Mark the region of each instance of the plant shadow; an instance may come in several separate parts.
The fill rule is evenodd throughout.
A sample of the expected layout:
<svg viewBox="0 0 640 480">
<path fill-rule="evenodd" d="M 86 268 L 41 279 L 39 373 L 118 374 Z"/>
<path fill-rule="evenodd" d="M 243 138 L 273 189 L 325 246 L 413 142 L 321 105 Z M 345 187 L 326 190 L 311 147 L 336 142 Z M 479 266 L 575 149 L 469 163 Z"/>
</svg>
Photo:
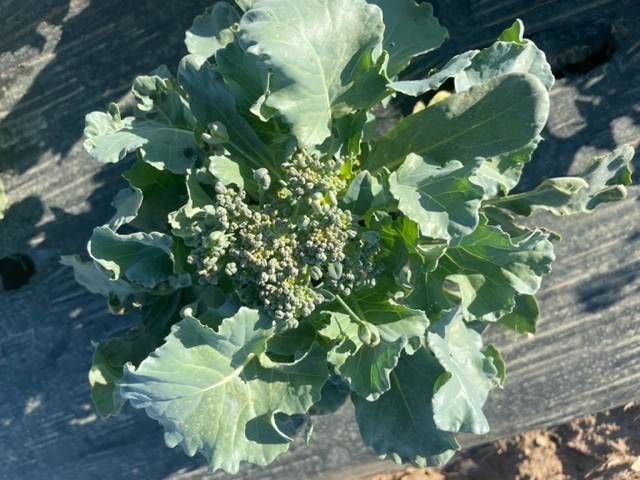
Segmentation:
<svg viewBox="0 0 640 480">
<path fill-rule="evenodd" d="M 0 421 L 3 427 L 0 433 L 0 478 L 26 478 L 163 478 L 181 468 L 192 469 L 203 465 L 203 459 L 186 457 L 179 449 L 168 450 L 163 444 L 161 427 L 141 413 L 127 406 L 119 417 L 103 420 L 97 418 L 92 407 L 87 376 L 93 350 L 91 342 L 125 333 L 138 317 L 113 317 L 107 311 L 105 299 L 88 293 L 74 281 L 72 270 L 59 264 L 60 255 L 84 252 L 93 228 L 109 219 L 113 213 L 110 202 L 125 182 L 120 176 L 128 162 L 98 170 L 81 185 L 73 185 L 74 174 L 88 171 L 80 164 L 91 161 L 79 146 L 86 112 L 106 109 L 109 102 L 122 100 L 137 75 L 147 74 L 161 64 L 175 66 L 186 51 L 183 45 L 184 32 L 192 20 L 212 2 L 207 0 L 155 0 L 102 2 L 85 0 L 6 0 L 0 4 L 0 67 L 0 111 L 9 112 L 0 120 L 0 168 L 9 194 L 9 207 L 0 225 L 0 257 L 20 252 L 35 264 L 35 273 L 21 288 L 0 291 Z M 68 169 L 69 190 L 56 192 L 50 180 L 56 169 Z M 75 209 L 74 202 L 86 205 Z"/>
<path fill-rule="evenodd" d="M 10 104 L 10 112 L 0 121 L 0 173 L 11 171 L 21 174 L 35 166 L 43 154 L 65 158 L 82 135 L 85 114 L 94 110 L 104 110 L 110 101 L 118 101 L 128 92 L 135 77 L 150 72 L 161 64 L 175 67 L 186 52 L 183 42 L 184 34 L 193 18 L 213 2 L 209 0 L 189 0 L 178 2 L 167 0 L 116 1 L 64 0 L 9 0 L 9 6 L 1 6 L 9 13 L 0 23 L 0 60 L 3 67 L 3 76 L 0 81 L 19 101 L 0 96 L 0 104 Z"/>
</svg>

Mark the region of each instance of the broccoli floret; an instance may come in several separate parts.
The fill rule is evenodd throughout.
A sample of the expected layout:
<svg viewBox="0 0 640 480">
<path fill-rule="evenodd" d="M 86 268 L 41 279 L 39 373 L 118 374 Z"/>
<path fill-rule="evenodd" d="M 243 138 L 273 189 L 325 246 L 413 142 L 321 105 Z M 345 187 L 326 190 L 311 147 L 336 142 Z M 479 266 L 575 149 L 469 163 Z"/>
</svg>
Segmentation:
<svg viewBox="0 0 640 480">
<path fill-rule="evenodd" d="M 334 159 L 325 159 L 299 152 L 288 163 L 282 164 L 286 174 L 277 185 L 272 183 L 268 173 L 262 169 L 256 171 L 254 177 L 261 188 L 261 202 L 256 205 L 250 204 L 244 191 L 217 184 L 215 202 L 198 221 L 198 240 L 190 256 L 190 262 L 196 265 L 200 283 L 216 284 L 224 274 L 231 279 L 242 302 L 247 305 L 260 308 L 276 321 L 295 326 L 299 320 L 310 315 L 326 299 L 319 289 L 346 296 L 365 286 L 372 286 L 379 267 L 377 260 L 380 249 L 376 237 L 359 226 L 350 211 L 341 209 L 337 200 L 348 184 L 340 175 L 342 161 Z"/>
</svg>

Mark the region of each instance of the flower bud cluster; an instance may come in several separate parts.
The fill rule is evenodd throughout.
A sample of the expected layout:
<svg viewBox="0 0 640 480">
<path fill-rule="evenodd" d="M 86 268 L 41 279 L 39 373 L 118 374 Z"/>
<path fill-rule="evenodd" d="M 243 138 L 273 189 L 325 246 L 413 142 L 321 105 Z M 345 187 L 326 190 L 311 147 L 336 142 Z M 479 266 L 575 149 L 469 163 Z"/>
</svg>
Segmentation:
<svg viewBox="0 0 640 480">
<path fill-rule="evenodd" d="M 350 212 L 338 207 L 337 197 L 348 186 L 339 174 L 342 162 L 332 159 L 320 161 L 318 157 L 298 153 L 285 165 L 285 176 L 279 185 L 272 185 L 267 173 L 259 170 L 254 176 L 264 194 L 271 186 L 269 201 L 259 205 L 249 205 L 244 191 L 226 187 L 219 182 L 216 186 L 215 205 L 210 206 L 207 218 L 202 221 L 201 240 L 191 253 L 192 262 L 197 265 L 201 283 L 217 283 L 222 275 L 230 277 L 242 302 L 247 305 L 261 308 L 276 321 L 295 325 L 299 319 L 309 316 L 326 298 L 317 291 L 318 287 L 335 294 L 349 295 L 360 288 L 373 285 L 378 266 L 376 259 L 380 248 L 369 231 L 362 234 Z"/>
</svg>

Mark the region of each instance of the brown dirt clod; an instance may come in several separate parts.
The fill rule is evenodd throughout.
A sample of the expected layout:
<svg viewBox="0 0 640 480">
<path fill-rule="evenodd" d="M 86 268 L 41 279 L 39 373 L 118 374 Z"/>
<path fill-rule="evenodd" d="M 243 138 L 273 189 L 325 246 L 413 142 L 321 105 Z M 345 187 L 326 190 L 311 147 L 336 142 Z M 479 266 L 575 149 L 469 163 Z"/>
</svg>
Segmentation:
<svg viewBox="0 0 640 480">
<path fill-rule="evenodd" d="M 513 438 L 498 441 L 462 452 L 445 469 L 425 469 L 409 468 L 375 476 L 368 480 L 607 480 L 640 480 L 640 401 L 609 411 L 583 417 L 554 428 L 528 432 Z"/>
</svg>

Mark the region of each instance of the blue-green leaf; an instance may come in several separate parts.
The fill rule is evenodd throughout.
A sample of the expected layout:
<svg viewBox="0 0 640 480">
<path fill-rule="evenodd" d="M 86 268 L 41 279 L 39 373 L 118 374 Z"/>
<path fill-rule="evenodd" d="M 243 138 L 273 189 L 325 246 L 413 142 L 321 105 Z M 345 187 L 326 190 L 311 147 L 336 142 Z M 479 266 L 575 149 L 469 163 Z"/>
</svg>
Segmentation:
<svg viewBox="0 0 640 480">
<path fill-rule="evenodd" d="M 122 119 L 117 105 L 112 104 L 108 113 L 96 112 L 87 115 L 86 122 L 84 147 L 90 155 L 100 163 L 115 163 L 121 160 L 129 153 L 138 150 L 142 159 L 161 169 L 166 169 L 175 173 L 184 173 L 199 156 L 199 149 L 192 130 L 160 121 L 129 118 Z"/>
<path fill-rule="evenodd" d="M 159 169 L 165 169 L 175 173 L 183 173 L 202 155 L 193 133 L 196 123 L 190 112 L 186 101 L 177 90 L 173 80 L 156 76 L 137 77 L 132 90 L 138 102 L 137 118 L 121 118 L 117 104 L 111 104 L 107 113 L 94 112 L 86 116 L 85 141 L 84 145 L 89 154 L 101 163 L 116 163 L 130 153 L 137 150 L 142 159 Z"/>
<path fill-rule="evenodd" d="M 240 17 L 234 7 L 225 1 L 216 3 L 212 6 L 206 9 L 205 13 L 196 17 L 190 29 L 186 31 L 185 43 L 189 53 L 203 56 L 209 58 L 216 54 L 216 52 L 235 40 L 235 35 L 232 29 L 233 25 L 239 21 Z"/>
<path fill-rule="evenodd" d="M 517 20 L 515 24 L 501 35 L 496 43 L 478 53 L 473 59 L 471 65 L 455 76 L 455 87 L 457 92 L 461 92 L 495 77 L 511 73 L 528 73 L 536 76 L 543 84 L 547 90 L 551 90 L 555 81 L 551 68 L 547 61 L 544 52 L 537 48 L 533 42 L 523 39 L 524 28 L 521 21 Z"/>
<path fill-rule="evenodd" d="M 377 5 L 382 9 L 385 28 L 383 47 L 390 55 L 387 72 L 391 78 L 404 70 L 415 57 L 438 48 L 448 36 L 447 30 L 439 24 L 438 20 L 433 15 L 433 9 L 430 3 L 417 4 L 414 0 L 370 0 L 370 3 Z"/>
<path fill-rule="evenodd" d="M 384 28 L 380 10 L 362 0 L 319 0 L 311 2 L 301 2 L 297 0 L 260 0 L 242 17 L 238 34 L 239 43 L 247 52 L 258 56 L 271 73 L 269 89 L 262 105 L 277 112 L 290 127 L 301 148 L 313 148 L 323 142 L 331 133 L 331 122 L 336 101 L 371 67 L 372 52 L 380 48 Z M 345 111 L 345 105 L 340 105 L 341 112 Z"/>
<path fill-rule="evenodd" d="M 269 321 L 254 310 L 242 308 L 236 315 L 223 321 L 217 333 L 189 316 L 174 326 L 164 345 L 158 349 L 137 368 L 127 365 L 119 386 L 122 396 L 137 408 L 144 408 L 149 416 L 159 421 L 165 427 L 165 441 L 170 448 L 179 445 L 191 456 L 198 452 L 204 454 L 209 462 L 211 472 L 220 468 L 230 473 L 237 473 L 241 460 L 264 466 L 288 449 L 291 439 L 277 426 L 276 415 L 304 414 L 320 397 L 320 391 L 328 377 L 325 355 L 317 345 L 294 363 L 275 363 L 263 355 L 272 332 Z"/>
<path fill-rule="evenodd" d="M 433 397 L 434 420 L 439 429 L 455 433 L 460 432 L 482 434 L 489 432 L 489 425 L 482 409 L 488 395 L 489 390 L 500 383 L 498 371 L 491 357 L 482 352 L 483 344 L 481 335 L 467 326 L 459 307 L 443 313 L 438 321 L 429 328 L 428 345 L 446 372 L 444 380 Z"/>
<path fill-rule="evenodd" d="M 184 176 L 174 174 L 165 170 L 160 170 L 139 159 L 128 171 L 123 174 L 133 189 L 141 191 L 143 197 L 135 218 L 130 221 L 131 225 L 142 230 L 164 232 L 168 232 L 168 215 L 182 205 L 182 198 L 186 193 Z"/>
<path fill-rule="evenodd" d="M 294 358 L 299 358 L 302 354 L 308 350 L 316 339 L 316 331 L 314 326 L 308 322 L 301 322 L 296 328 L 289 328 L 281 331 L 277 331 L 273 337 L 269 340 L 267 349 L 269 353 L 272 353 L 280 356 Z"/>
<path fill-rule="evenodd" d="M 146 315 L 142 326 L 136 327 L 131 330 L 123 337 L 117 337 L 98 344 L 94 353 L 92 366 L 88 376 L 91 387 L 91 396 L 98 412 L 103 417 L 117 415 L 125 402 L 121 395 L 115 383 L 122 378 L 124 365 L 129 362 L 137 366 L 154 350 L 161 345 L 165 337 L 169 334 L 171 326 L 181 319 L 179 313 L 181 306 L 181 293 L 175 294 L 159 298 Z"/>
<path fill-rule="evenodd" d="M 123 279 L 114 279 L 110 278 L 110 273 L 98 265 L 94 262 L 83 262 L 78 255 L 62 256 L 60 260 L 62 264 L 73 268 L 76 281 L 90 292 L 96 294 L 103 295 L 109 299 L 109 306 L 113 313 L 119 314 L 129 309 L 133 308 L 134 304 L 140 303 L 141 298 L 147 291 L 145 288 L 128 282 Z"/>
<path fill-rule="evenodd" d="M 235 99 L 220 75 L 216 72 L 205 58 L 197 55 L 188 55 L 181 61 L 178 71 L 178 80 L 189 96 L 189 103 L 194 116 L 205 127 L 214 122 L 220 122 L 226 129 L 229 139 L 224 145 L 230 153 L 229 158 L 238 163 L 248 165 L 255 169 L 266 167 L 273 171 L 276 171 L 273 155 L 244 118 L 237 112 Z"/>
<path fill-rule="evenodd" d="M 539 210 L 545 210 L 557 215 L 567 215 L 593 211 L 599 204 L 620 200 L 626 197 L 627 193 L 626 186 L 631 184 L 631 171 L 629 165 L 634 155 L 634 149 L 628 145 L 604 155 L 593 158 L 588 167 L 579 176 L 548 179 L 544 181 L 532 191 L 506 197 L 490 202 L 491 204 L 514 212 L 521 215 L 528 215 Z"/>
<path fill-rule="evenodd" d="M 438 429 L 434 421 L 434 413 L 432 405 L 435 384 L 444 371 L 436 359 L 423 348 L 411 356 L 404 354 L 391 374 L 391 389 L 374 401 L 369 401 L 358 395 L 351 395 L 355 406 L 357 422 L 365 444 L 371 446 L 378 455 L 389 457 L 399 464 L 409 462 L 420 467 L 431 466 L 441 466 L 448 461 L 459 447 L 453 435 Z"/>
<path fill-rule="evenodd" d="M 512 238 L 499 228 L 487 224 L 483 218 L 472 234 L 452 241 L 446 253 L 439 261 L 439 270 L 447 274 L 446 279 L 457 285 L 462 303 L 462 311 L 468 320 L 478 319 L 494 321 L 513 310 L 517 294 L 533 295 L 539 288 L 542 276 L 549 273 L 554 259 L 553 248 L 547 234 L 538 230 Z"/>
<path fill-rule="evenodd" d="M 531 295 L 517 295 L 515 299 L 515 305 L 513 310 L 498 320 L 498 324 L 503 327 L 507 328 L 521 334 L 534 334 L 536 331 L 536 323 L 539 316 L 539 310 L 536 299 Z"/>
<path fill-rule="evenodd" d="M 214 155 L 209 158 L 209 171 L 221 182 L 225 185 L 235 185 L 240 188 L 245 188 L 245 179 L 250 179 L 253 172 L 247 165 L 238 163 L 223 155 Z"/>
<path fill-rule="evenodd" d="M 138 115 L 145 119 L 191 131 L 195 130 L 197 123 L 191 112 L 188 104 L 174 78 L 165 78 L 157 76 L 140 76 L 135 79 L 132 91 L 137 101 Z"/>
<path fill-rule="evenodd" d="M 475 173 L 485 160 L 477 159 L 464 165 L 454 159 L 441 166 L 426 157 L 410 154 L 397 171 L 392 173 L 389 180 L 390 191 L 398 201 L 398 208 L 409 218 L 417 223 L 423 236 L 447 240 L 471 233 L 478 223 L 478 211 L 485 192 L 477 183 Z"/>
<path fill-rule="evenodd" d="M 187 130 L 170 125 L 153 121 L 134 121 L 131 128 L 131 133 L 142 139 L 138 149 L 142 159 L 159 169 L 165 169 L 173 173 L 181 174 L 191 167 L 200 156 L 198 147 L 191 129 Z"/>
<path fill-rule="evenodd" d="M 472 50 L 456 56 L 455 56 L 438 71 L 421 80 L 409 80 L 392 82 L 389 86 L 397 92 L 412 96 L 418 96 L 430 91 L 436 90 L 445 83 L 447 79 L 455 77 L 472 63 L 472 59 L 479 52 L 476 50 Z"/>
<path fill-rule="evenodd" d="M 143 200 L 143 194 L 141 190 L 137 188 L 125 188 L 118 193 L 112 203 L 112 205 L 116 210 L 116 212 L 107 225 L 114 231 L 117 231 L 121 226 L 129 223 L 135 219 L 142 204 Z"/>
<path fill-rule="evenodd" d="M 172 240 L 170 236 L 158 233 L 145 233 L 139 232 L 126 235 L 117 234 L 107 226 L 95 228 L 88 246 L 89 251 L 96 262 L 110 272 L 113 280 L 123 279 L 145 288 L 151 289 L 166 284 L 173 286 L 187 286 L 189 281 L 187 277 L 175 275 L 172 247 Z"/>
<path fill-rule="evenodd" d="M 111 103 L 107 112 L 93 112 L 87 115 L 85 119 L 86 123 L 84 133 L 85 138 L 84 145 L 85 150 L 96 160 L 100 163 L 116 163 L 145 143 L 144 139 L 131 132 L 133 117 L 122 118 L 117 104 Z"/>
<path fill-rule="evenodd" d="M 480 166 L 477 176 L 477 183 L 482 186 L 488 197 L 497 195 L 501 192 L 506 194 L 518 184 L 525 166 L 531 159 L 535 150 L 542 139 L 543 138 L 539 136 L 523 147 L 513 151 L 489 158 Z"/>
<path fill-rule="evenodd" d="M 214 329 L 218 328 L 224 319 L 232 317 L 238 312 L 241 307 L 241 303 L 234 293 L 226 293 L 221 289 L 216 286 L 208 285 L 204 287 L 195 287 L 192 289 L 194 294 L 197 298 L 183 308 L 181 314 L 184 316 L 192 316 L 198 319 L 202 324 Z"/>
<path fill-rule="evenodd" d="M 340 313 L 331 313 L 331 323 L 320 333 L 328 338 L 339 339 L 329 354 L 329 362 L 335 367 L 337 372 L 350 386 L 353 391 L 369 400 L 374 400 L 390 388 L 390 373 L 395 367 L 402 351 L 413 353 L 424 339 L 429 323 L 423 313 L 403 307 L 404 319 L 380 325 L 367 326 L 366 328 L 375 328 L 380 338 L 378 343 L 363 343 L 360 333 L 362 327 L 356 323 L 347 315 Z M 391 308 L 381 303 L 379 308 Z"/>
<path fill-rule="evenodd" d="M 364 166 L 373 174 L 385 167 L 392 170 L 398 167 L 411 152 L 428 157 L 441 165 L 454 158 L 464 164 L 478 157 L 487 158 L 504 154 L 522 148 L 538 136 L 546 122 L 549 105 L 548 92 L 536 77 L 529 74 L 510 74 L 491 79 L 464 92 L 455 94 L 415 114 L 408 116 L 382 138 L 374 147 Z"/>
<path fill-rule="evenodd" d="M 215 70 L 222 75 L 237 104 L 239 110 L 246 113 L 250 113 L 252 108 L 266 92 L 268 83 L 268 71 L 260 62 L 258 57 L 243 50 L 236 41 L 217 51 Z"/>
<path fill-rule="evenodd" d="M 423 310 L 430 316 L 461 303 L 463 314 L 468 321 L 479 320 L 494 322 L 512 311 L 519 295 L 532 295 L 539 289 L 542 277 L 550 272 L 552 263 L 555 258 L 549 234 L 539 230 L 531 231 L 523 227 L 515 229 L 512 237 L 500 227 L 489 225 L 485 217 L 481 215 L 479 224 L 472 234 L 451 241 L 443 256 L 437 259 L 437 268 L 429 273 L 417 272 L 415 285 L 407 300 L 407 305 Z"/>
<path fill-rule="evenodd" d="M 390 388 L 390 373 L 396 365 L 402 351 L 413 353 L 422 345 L 429 322 L 424 313 L 399 304 L 390 298 L 391 293 L 397 288 L 391 279 L 381 278 L 376 286 L 360 291 L 346 299 L 342 308 L 345 313 L 339 312 L 340 308 L 337 304 L 334 311 L 328 312 L 332 321 L 320 333 L 335 342 L 335 347 L 329 352 L 329 360 L 343 379 L 348 382 L 352 390 L 369 400 L 374 400 Z M 363 332 L 369 332 L 373 338 L 363 338 Z"/>
</svg>

